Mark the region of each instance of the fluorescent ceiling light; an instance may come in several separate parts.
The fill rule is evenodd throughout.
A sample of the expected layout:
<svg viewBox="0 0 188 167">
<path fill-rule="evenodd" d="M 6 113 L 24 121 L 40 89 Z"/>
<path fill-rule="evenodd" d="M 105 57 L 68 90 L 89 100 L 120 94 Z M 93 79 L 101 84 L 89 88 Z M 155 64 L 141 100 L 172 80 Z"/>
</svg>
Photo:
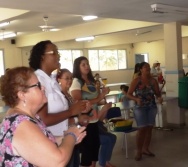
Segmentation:
<svg viewBox="0 0 188 167">
<path fill-rule="evenodd" d="M 61 29 L 53 28 L 48 31 L 59 31 Z"/>
<path fill-rule="evenodd" d="M 153 13 L 176 13 L 183 14 L 187 15 L 188 13 L 188 8 L 180 7 L 172 6 L 164 4 L 152 4 L 151 6 Z"/>
<path fill-rule="evenodd" d="M 83 16 L 82 19 L 86 21 L 91 20 L 98 18 L 99 17 L 95 16 L 90 15 L 88 16 Z"/>
<path fill-rule="evenodd" d="M 187 59 L 188 58 L 188 54 L 182 54 L 182 59 Z"/>
<path fill-rule="evenodd" d="M 10 22 L 2 22 L 4 23 L 0 23 L 0 27 L 2 27 L 6 26 L 10 24 Z"/>
<path fill-rule="evenodd" d="M 74 39 L 78 42 L 83 41 L 89 41 L 94 40 L 94 36 L 90 36 L 86 37 L 78 38 Z"/>
<path fill-rule="evenodd" d="M 9 38 L 17 36 L 16 35 L 16 33 L 12 33 L 8 32 L 10 33 L 1 33 L 0 38 L 2 40 L 5 38 Z"/>
</svg>

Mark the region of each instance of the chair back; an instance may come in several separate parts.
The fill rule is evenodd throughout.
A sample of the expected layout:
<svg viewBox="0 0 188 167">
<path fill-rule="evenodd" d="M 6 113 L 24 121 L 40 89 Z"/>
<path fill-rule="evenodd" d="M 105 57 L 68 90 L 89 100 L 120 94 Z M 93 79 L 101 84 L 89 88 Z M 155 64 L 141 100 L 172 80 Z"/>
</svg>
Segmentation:
<svg viewBox="0 0 188 167">
<path fill-rule="evenodd" d="M 119 107 L 111 107 L 108 111 L 106 117 L 108 120 L 112 118 L 121 117 L 122 115 L 121 116 L 121 111 Z"/>
</svg>

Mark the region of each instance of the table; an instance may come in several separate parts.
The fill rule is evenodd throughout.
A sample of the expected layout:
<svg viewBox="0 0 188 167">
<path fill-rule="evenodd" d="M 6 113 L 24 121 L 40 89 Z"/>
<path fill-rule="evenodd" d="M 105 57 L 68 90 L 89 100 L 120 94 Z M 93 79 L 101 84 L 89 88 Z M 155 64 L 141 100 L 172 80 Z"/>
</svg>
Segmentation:
<svg viewBox="0 0 188 167">
<path fill-rule="evenodd" d="M 121 91 L 114 90 L 116 91 L 110 91 L 109 94 L 108 93 L 105 97 L 107 103 L 110 102 L 115 103 L 119 102 L 118 95 L 119 93 L 120 95 Z"/>
<path fill-rule="evenodd" d="M 106 84 L 105 87 L 110 87 L 124 85 L 130 85 L 130 83 L 112 83 L 110 84 Z"/>
</svg>

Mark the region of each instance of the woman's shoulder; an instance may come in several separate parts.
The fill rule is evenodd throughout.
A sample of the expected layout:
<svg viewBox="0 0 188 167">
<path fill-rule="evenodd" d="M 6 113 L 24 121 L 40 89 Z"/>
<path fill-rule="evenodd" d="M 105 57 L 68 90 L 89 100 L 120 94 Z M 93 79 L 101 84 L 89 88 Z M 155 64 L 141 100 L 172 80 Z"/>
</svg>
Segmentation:
<svg viewBox="0 0 188 167">
<path fill-rule="evenodd" d="M 136 83 L 135 84 L 141 81 L 141 77 L 139 76 L 138 76 L 132 80 L 132 83 Z"/>
<path fill-rule="evenodd" d="M 78 90 L 79 89 L 80 91 L 82 83 L 81 82 L 78 78 L 73 78 L 73 81 L 69 90 L 71 92 L 73 90 Z"/>
<path fill-rule="evenodd" d="M 9 128 L 11 127 L 11 129 L 15 131 L 16 129 L 19 125 L 20 124 L 25 121 L 29 121 L 32 122 L 36 123 L 35 122 L 33 118 L 29 116 L 21 114 L 15 113 L 14 114 L 8 115 L 3 119 L 1 127 L 2 126 L 6 126 L 6 128 L 8 124 Z"/>
<path fill-rule="evenodd" d="M 150 78 L 149 79 L 151 84 L 153 84 L 157 83 L 157 81 L 155 77 L 150 76 Z"/>
</svg>

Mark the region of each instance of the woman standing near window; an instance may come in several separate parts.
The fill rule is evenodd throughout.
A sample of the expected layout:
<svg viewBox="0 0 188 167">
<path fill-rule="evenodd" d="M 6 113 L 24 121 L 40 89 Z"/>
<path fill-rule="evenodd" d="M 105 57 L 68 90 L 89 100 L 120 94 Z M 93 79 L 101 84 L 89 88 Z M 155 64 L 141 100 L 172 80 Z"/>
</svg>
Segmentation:
<svg viewBox="0 0 188 167">
<path fill-rule="evenodd" d="M 71 87 L 70 90 L 72 97 L 76 100 L 89 100 L 92 106 L 92 110 L 90 114 L 90 121 L 86 129 L 87 135 L 85 139 L 81 144 L 81 165 L 84 166 L 88 166 L 95 167 L 96 165 L 96 161 L 98 161 L 98 154 L 100 145 L 99 134 L 98 126 L 97 121 L 98 123 L 98 117 L 97 113 L 98 109 L 97 103 L 102 100 L 109 91 L 109 89 L 104 87 L 102 91 L 98 96 L 98 92 L 95 86 L 95 80 L 92 74 L 88 60 L 86 57 L 83 56 L 76 59 L 75 58 L 73 69 L 73 82 Z"/>
</svg>

